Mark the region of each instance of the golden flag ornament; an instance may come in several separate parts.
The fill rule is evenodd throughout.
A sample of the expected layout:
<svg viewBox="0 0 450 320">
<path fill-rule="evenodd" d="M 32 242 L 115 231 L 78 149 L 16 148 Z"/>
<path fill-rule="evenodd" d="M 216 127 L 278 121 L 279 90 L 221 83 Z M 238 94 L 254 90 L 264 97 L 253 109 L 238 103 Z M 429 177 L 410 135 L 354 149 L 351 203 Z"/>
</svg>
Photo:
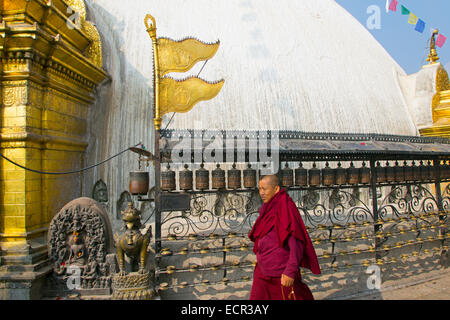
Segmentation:
<svg viewBox="0 0 450 320">
<path fill-rule="evenodd" d="M 192 37 L 177 41 L 164 37 L 160 37 L 157 41 L 158 46 L 159 64 L 160 77 L 170 72 L 185 72 L 192 68 L 197 62 L 210 59 L 214 56 L 218 49 L 220 44 L 220 40 L 214 43 L 205 43 Z"/>
<path fill-rule="evenodd" d="M 219 93 L 224 83 L 224 79 L 216 82 L 209 82 L 197 77 L 192 77 L 182 80 L 176 80 L 170 77 L 160 78 L 159 92 L 160 104 L 160 115 L 162 116 L 167 113 L 174 112 L 184 113 L 190 111 L 196 103 L 205 100 L 209 100 L 215 97 Z"/>
</svg>

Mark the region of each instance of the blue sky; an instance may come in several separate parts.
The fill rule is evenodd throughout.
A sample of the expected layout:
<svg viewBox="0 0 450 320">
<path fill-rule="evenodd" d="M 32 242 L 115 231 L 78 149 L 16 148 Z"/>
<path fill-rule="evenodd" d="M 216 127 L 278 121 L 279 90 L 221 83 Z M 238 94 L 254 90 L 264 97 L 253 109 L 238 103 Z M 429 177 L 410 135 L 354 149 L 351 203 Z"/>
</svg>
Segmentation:
<svg viewBox="0 0 450 320">
<path fill-rule="evenodd" d="M 418 71 L 422 65 L 427 63 L 428 49 L 426 52 L 427 42 L 430 37 L 430 28 L 438 28 L 440 32 L 448 38 L 443 48 L 437 48 L 440 61 L 450 73 L 450 0 L 398 0 L 399 4 L 396 12 L 392 12 L 386 13 L 386 0 L 335 0 L 348 11 L 367 28 L 367 21 L 371 15 L 367 13 L 368 6 L 377 5 L 381 8 L 380 25 L 381 29 L 375 29 L 369 30 L 372 34 L 408 74 L 414 73 Z M 425 30 L 423 34 L 414 30 L 415 26 L 407 23 L 408 16 L 401 15 L 400 4 L 406 7 L 419 18 L 426 22 Z"/>
</svg>

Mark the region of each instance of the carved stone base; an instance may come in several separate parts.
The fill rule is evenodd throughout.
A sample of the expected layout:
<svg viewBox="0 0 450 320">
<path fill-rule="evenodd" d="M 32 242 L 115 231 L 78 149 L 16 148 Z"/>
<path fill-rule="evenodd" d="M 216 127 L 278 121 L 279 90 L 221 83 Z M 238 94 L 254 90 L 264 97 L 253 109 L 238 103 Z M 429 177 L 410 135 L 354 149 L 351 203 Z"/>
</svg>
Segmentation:
<svg viewBox="0 0 450 320">
<path fill-rule="evenodd" d="M 150 277 L 150 273 L 140 274 L 135 272 L 126 275 L 114 274 L 113 279 L 112 287 L 113 291 L 113 300 L 151 300 L 155 295 L 154 289 L 151 286 Z"/>
</svg>

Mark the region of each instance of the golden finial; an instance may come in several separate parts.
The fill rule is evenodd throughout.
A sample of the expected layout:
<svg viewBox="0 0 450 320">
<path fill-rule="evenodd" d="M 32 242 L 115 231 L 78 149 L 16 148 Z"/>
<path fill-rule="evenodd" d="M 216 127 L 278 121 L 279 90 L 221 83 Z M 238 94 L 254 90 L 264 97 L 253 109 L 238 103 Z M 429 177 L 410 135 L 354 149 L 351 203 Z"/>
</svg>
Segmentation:
<svg viewBox="0 0 450 320">
<path fill-rule="evenodd" d="M 427 61 L 430 63 L 428 64 L 433 64 L 437 62 L 440 58 L 438 57 L 436 49 L 436 45 L 435 40 L 437 34 L 438 36 L 439 30 L 437 29 L 435 29 L 432 34 L 432 36 L 430 40 L 430 50 L 429 55 Z"/>
</svg>

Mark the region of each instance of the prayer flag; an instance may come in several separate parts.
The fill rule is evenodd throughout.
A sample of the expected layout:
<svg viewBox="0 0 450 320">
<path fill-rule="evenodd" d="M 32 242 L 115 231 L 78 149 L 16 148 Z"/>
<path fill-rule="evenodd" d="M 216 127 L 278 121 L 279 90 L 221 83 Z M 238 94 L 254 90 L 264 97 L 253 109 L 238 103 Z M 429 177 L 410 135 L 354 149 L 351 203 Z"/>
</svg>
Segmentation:
<svg viewBox="0 0 450 320">
<path fill-rule="evenodd" d="M 410 13 L 410 12 L 407 8 L 402 5 L 401 8 L 402 6 L 402 11 L 401 9 L 402 15 L 409 15 Z"/>
<path fill-rule="evenodd" d="M 425 28 L 426 23 L 423 20 L 419 19 L 416 25 L 415 30 L 421 33 L 423 33 Z"/>
<path fill-rule="evenodd" d="M 447 39 L 446 37 L 441 34 L 439 34 L 436 40 L 436 45 L 440 47 L 441 49 L 445 43 Z"/>
<path fill-rule="evenodd" d="M 199 61 L 211 59 L 215 54 L 219 48 L 220 42 L 218 41 L 214 43 L 205 43 L 194 38 L 184 38 L 186 39 L 176 41 L 168 38 L 160 37 L 162 38 L 158 38 L 158 50 L 159 56 L 158 58 L 160 75 L 162 76 L 170 72 L 185 72 L 189 70 Z"/>
<path fill-rule="evenodd" d="M 169 77 L 165 77 L 160 79 L 159 93 L 161 106 L 160 112 L 162 116 L 168 113 L 173 112 L 184 113 L 190 111 L 196 103 L 214 98 L 219 92 L 224 84 L 224 80 L 216 82 L 208 82 L 197 77 L 190 77 L 184 80 L 176 80 Z"/>
<path fill-rule="evenodd" d="M 396 0 L 391 0 L 389 8 L 389 10 L 394 11 L 396 11 L 398 3 L 398 1 Z"/>
<path fill-rule="evenodd" d="M 418 21 L 418 17 L 412 13 L 411 12 L 409 16 L 408 23 L 411 24 L 416 25 Z"/>
</svg>

